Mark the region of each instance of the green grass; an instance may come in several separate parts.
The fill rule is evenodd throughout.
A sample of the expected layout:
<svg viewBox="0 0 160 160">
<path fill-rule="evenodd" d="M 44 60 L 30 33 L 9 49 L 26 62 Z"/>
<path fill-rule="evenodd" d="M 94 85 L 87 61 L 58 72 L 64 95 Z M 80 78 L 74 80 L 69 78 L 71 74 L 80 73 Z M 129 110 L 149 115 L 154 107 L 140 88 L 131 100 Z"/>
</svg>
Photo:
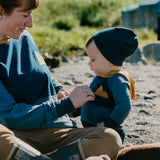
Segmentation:
<svg viewBox="0 0 160 160">
<path fill-rule="evenodd" d="M 157 35 L 152 29 L 146 28 L 142 28 L 140 29 L 134 29 L 139 38 L 139 44 L 141 45 L 145 45 L 152 42 L 157 41 Z"/>
<path fill-rule="evenodd" d="M 52 55 L 56 56 L 67 55 L 65 56 L 81 55 L 85 54 L 85 45 L 90 36 L 96 32 L 102 29 L 108 27 L 118 26 L 121 18 L 121 9 L 135 3 L 141 2 L 143 0 L 119 0 L 121 1 L 113 0 L 41 0 L 39 8 L 33 12 L 34 22 L 34 27 L 31 29 L 29 29 L 34 38 L 35 41 L 43 56 L 47 52 Z M 136 29 L 135 31 L 140 38 L 140 44 L 144 44 L 148 43 L 157 39 L 156 34 L 152 30 L 146 29 Z"/>
</svg>

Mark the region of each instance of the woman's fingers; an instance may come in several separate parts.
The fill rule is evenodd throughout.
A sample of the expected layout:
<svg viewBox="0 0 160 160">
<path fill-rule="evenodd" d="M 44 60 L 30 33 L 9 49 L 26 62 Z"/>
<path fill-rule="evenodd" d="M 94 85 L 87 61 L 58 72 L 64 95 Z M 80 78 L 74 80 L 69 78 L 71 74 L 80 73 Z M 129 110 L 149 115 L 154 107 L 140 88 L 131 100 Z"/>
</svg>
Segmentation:
<svg viewBox="0 0 160 160">
<path fill-rule="evenodd" d="M 86 85 L 82 86 L 79 86 L 74 89 L 70 94 L 69 96 L 75 108 L 78 108 L 88 101 L 93 101 L 95 97 L 95 96 L 91 89 Z"/>
</svg>

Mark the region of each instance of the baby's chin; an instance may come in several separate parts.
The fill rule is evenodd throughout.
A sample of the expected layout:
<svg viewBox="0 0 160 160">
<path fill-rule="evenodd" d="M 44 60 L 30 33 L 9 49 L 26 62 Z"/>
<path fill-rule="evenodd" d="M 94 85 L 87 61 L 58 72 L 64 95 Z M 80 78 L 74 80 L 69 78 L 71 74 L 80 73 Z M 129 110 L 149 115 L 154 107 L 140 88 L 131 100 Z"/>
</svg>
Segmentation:
<svg viewBox="0 0 160 160">
<path fill-rule="evenodd" d="M 97 76 L 101 76 L 105 74 L 100 73 L 96 73 L 94 72 Z"/>
</svg>

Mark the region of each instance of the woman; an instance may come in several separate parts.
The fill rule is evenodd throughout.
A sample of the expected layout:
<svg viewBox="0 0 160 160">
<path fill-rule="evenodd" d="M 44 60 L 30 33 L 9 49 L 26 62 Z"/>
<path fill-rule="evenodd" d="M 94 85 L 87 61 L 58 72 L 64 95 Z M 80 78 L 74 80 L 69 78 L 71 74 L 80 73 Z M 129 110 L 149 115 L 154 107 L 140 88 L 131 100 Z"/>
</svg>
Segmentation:
<svg viewBox="0 0 160 160">
<path fill-rule="evenodd" d="M 79 157 L 79 159 L 85 159 L 90 156 L 93 155 L 107 154 L 111 159 L 115 158 L 120 147 L 121 143 L 119 136 L 112 129 L 100 128 L 77 128 L 76 123 L 71 120 L 67 114 L 82 106 L 85 102 L 94 100 L 94 94 L 88 86 L 80 86 L 75 88 L 71 93 L 64 91 L 61 85 L 56 80 L 52 79 L 48 68 L 45 63 L 30 34 L 24 29 L 33 27 L 32 11 L 37 8 L 39 4 L 39 0 L 0 0 L 0 80 L 0 111 L 1 123 L 4 125 L 0 125 L 0 160 L 11 159 L 44 159 L 44 155 L 39 152 L 46 153 L 44 154 L 59 150 L 49 155 L 51 157 L 58 160 Z M 25 144 L 27 143 L 40 151 L 35 151 Z"/>
</svg>

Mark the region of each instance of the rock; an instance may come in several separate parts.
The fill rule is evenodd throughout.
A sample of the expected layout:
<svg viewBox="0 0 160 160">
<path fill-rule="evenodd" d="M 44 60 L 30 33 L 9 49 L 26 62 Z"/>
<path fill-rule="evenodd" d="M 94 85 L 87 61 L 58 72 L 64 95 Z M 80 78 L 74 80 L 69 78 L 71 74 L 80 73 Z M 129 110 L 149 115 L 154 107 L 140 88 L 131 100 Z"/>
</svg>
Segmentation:
<svg viewBox="0 0 160 160">
<path fill-rule="evenodd" d="M 149 115 L 149 113 L 148 112 L 144 110 L 140 110 L 139 113 L 143 113 L 147 115 Z M 148 124 L 147 122 L 146 124 Z"/>
<path fill-rule="evenodd" d="M 76 84 L 82 84 L 83 82 L 82 81 L 74 80 L 72 81 Z"/>
<path fill-rule="evenodd" d="M 150 99 L 154 99 L 152 97 L 144 96 L 144 100 Z"/>
<path fill-rule="evenodd" d="M 70 62 L 69 58 L 65 57 L 67 56 L 62 56 L 61 58 L 62 62 L 66 63 Z"/>
<path fill-rule="evenodd" d="M 142 54 L 144 55 L 147 60 L 148 61 L 152 61 L 153 63 L 160 62 L 160 53 L 159 55 L 160 47 L 160 42 L 159 41 L 155 41 L 157 42 L 154 42 L 144 46 L 142 50 Z"/>
<path fill-rule="evenodd" d="M 54 57 L 50 55 L 47 53 L 45 53 L 44 59 L 48 67 L 49 66 L 51 68 L 60 67 L 62 64 L 62 62 L 60 58 L 56 57 Z"/>
<path fill-rule="evenodd" d="M 147 94 L 156 94 L 156 92 L 152 90 L 150 90 L 150 92 L 149 90 Z"/>
<path fill-rule="evenodd" d="M 136 50 L 134 54 L 126 58 L 126 62 L 132 63 L 133 64 L 141 62 L 141 63 L 146 64 L 156 65 L 158 64 L 159 66 L 160 62 L 160 53 L 159 55 L 160 47 L 160 41 L 155 41 L 157 42 L 150 43 L 144 46 L 141 46 Z"/>
<path fill-rule="evenodd" d="M 146 60 L 144 56 L 142 54 L 142 47 L 139 47 L 135 52 L 135 53 L 128 57 L 127 57 L 125 61 L 130 63 L 133 64 L 141 62 L 142 64 L 146 64 Z"/>
<path fill-rule="evenodd" d="M 92 78 L 96 75 L 94 75 L 90 73 L 85 73 L 84 76 L 88 78 Z"/>
<path fill-rule="evenodd" d="M 64 82 L 64 85 L 75 85 L 72 81 L 68 80 Z"/>
</svg>

